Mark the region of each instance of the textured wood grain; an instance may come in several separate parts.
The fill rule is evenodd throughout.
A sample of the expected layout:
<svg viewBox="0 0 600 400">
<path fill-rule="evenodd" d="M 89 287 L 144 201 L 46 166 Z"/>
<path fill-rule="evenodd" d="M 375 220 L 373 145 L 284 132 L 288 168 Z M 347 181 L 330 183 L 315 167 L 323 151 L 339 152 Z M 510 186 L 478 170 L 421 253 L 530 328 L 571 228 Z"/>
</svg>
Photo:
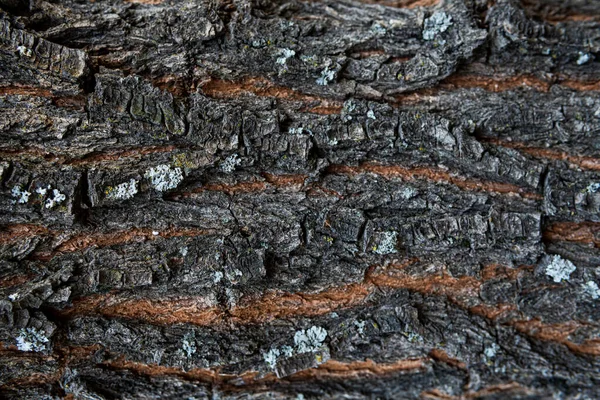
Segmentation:
<svg viewBox="0 0 600 400">
<path fill-rule="evenodd" d="M 238 399 L 499 399 L 600 398 L 600 83 L 600 4 L 597 0 L 541 1 L 532 0 L 204 1 L 84 1 L 0 0 L 0 395 L 7 399 L 138 399 L 153 398 Z"/>
</svg>

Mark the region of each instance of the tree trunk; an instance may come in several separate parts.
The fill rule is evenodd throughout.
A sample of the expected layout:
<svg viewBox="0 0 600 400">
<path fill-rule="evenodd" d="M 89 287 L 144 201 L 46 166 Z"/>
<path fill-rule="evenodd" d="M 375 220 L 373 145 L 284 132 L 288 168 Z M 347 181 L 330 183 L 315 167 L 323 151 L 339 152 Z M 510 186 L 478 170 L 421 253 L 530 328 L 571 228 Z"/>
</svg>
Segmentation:
<svg viewBox="0 0 600 400">
<path fill-rule="evenodd" d="M 136 0 L 84 1 L 0 0 L 0 394 L 11 399 L 209 398 L 214 399 L 343 399 L 600 398 L 600 63 L 600 3 L 596 0 L 447 0 L 316 0 Z"/>
</svg>

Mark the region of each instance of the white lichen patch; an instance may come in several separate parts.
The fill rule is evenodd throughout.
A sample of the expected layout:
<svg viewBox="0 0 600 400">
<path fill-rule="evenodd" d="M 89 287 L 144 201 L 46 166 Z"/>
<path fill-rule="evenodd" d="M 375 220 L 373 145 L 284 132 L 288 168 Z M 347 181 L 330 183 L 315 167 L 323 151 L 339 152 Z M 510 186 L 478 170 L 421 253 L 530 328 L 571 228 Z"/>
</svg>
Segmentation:
<svg viewBox="0 0 600 400">
<path fill-rule="evenodd" d="M 305 353 L 315 351 L 319 349 L 322 345 L 327 335 L 327 331 L 321 327 L 313 326 L 307 330 L 301 330 L 296 332 L 294 336 L 294 341 L 297 353 Z"/>
<path fill-rule="evenodd" d="M 544 261 L 548 263 L 546 264 L 545 271 L 546 275 L 552 277 L 554 282 L 558 283 L 564 280 L 569 280 L 571 273 L 575 271 L 576 267 L 571 261 L 563 259 L 559 255 L 554 255 L 549 257 Z"/>
<path fill-rule="evenodd" d="M 587 53 L 579 52 L 578 54 L 578 58 L 576 62 L 578 65 L 582 65 L 586 63 L 591 60 L 591 55 Z"/>
<path fill-rule="evenodd" d="M 419 334 L 411 331 L 406 333 L 406 336 L 409 342 L 414 343 L 419 343 L 424 341 L 423 337 Z"/>
<path fill-rule="evenodd" d="M 499 346 L 494 343 L 492 343 L 491 346 L 485 348 L 484 350 L 484 354 L 486 358 L 490 359 L 495 357 L 497 352 L 500 348 Z"/>
<path fill-rule="evenodd" d="M 13 205 L 15 203 L 24 204 L 28 202 L 30 197 L 31 193 L 27 191 L 22 189 L 21 186 L 17 185 L 15 186 L 14 186 L 11 192 L 12 196 L 13 197 L 17 199 L 18 200 L 13 201 Z"/>
<path fill-rule="evenodd" d="M 301 127 L 296 127 L 298 128 L 291 127 L 293 128 L 289 128 L 288 133 L 291 134 L 297 134 L 299 135 L 303 133 L 303 128 Z"/>
<path fill-rule="evenodd" d="M 234 269 L 232 270 L 226 270 L 225 275 L 226 277 L 230 282 L 231 283 L 235 284 L 239 282 L 239 277 L 240 279 L 243 275 L 242 271 L 238 269 Z"/>
<path fill-rule="evenodd" d="M 452 17 L 448 15 L 442 11 L 437 11 L 424 21 L 423 35 L 423 39 L 428 40 L 432 40 L 439 34 L 446 31 L 452 24 Z"/>
<path fill-rule="evenodd" d="M 285 356 L 286 357 L 291 357 L 293 353 L 293 349 L 291 346 L 285 345 L 280 348 L 281 354 Z"/>
<path fill-rule="evenodd" d="M 38 187 L 36 190 L 36 194 L 37 193 L 42 197 L 46 195 L 48 190 L 52 188 L 51 187 L 49 184 L 46 188 L 42 187 Z"/>
<path fill-rule="evenodd" d="M 241 161 L 238 155 L 238 154 L 233 154 L 228 157 L 220 164 L 220 168 L 223 172 L 230 173 L 234 171 L 237 165 L 238 165 L 242 162 Z"/>
<path fill-rule="evenodd" d="M 380 239 L 378 244 L 373 247 L 373 251 L 378 254 L 382 255 L 396 253 L 397 233 L 398 232 L 392 231 L 388 232 L 384 232 L 380 235 Z"/>
<path fill-rule="evenodd" d="M 327 335 L 325 328 L 313 326 L 307 330 L 300 330 L 295 333 L 294 340 L 296 347 L 294 348 L 288 345 L 284 345 L 278 348 L 273 347 L 267 352 L 262 353 L 264 361 L 272 370 L 276 369 L 278 358 L 286 359 L 291 357 L 295 354 L 301 354 L 320 350 Z M 326 361 L 321 354 L 317 354 L 317 363 L 320 364 Z"/>
<path fill-rule="evenodd" d="M 350 114 L 356 110 L 356 104 L 351 100 L 353 99 L 348 99 L 350 100 L 345 101 L 341 112 L 341 116 L 343 121 L 347 122 L 351 120 L 352 120 L 352 116 Z"/>
<path fill-rule="evenodd" d="M 335 76 L 335 72 L 334 70 L 330 70 L 329 67 L 324 67 L 326 68 L 321 71 L 321 75 L 316 81 L 317 85 L 325 86 L 327 85 L 334 80 Z"/>
<path fill-rule="evenodd" d="M 276 365 L 277 361 L 277 359 L 280 355 L 281 354 L 279 349 L 275 348 L 271 348 L 269 352 L 265 353 L 263 353 L 263 358 L 266 364 L 272 369 L 274 369 Z"/>
<path fill-rule="evenodd" d="M 276 63 L 280 65 L 284 65 L 286 64 L 288 59 L 292 57 L 296 54 L 295 51 L 290 49 L 284 48 L 285 49 L 281 49 L 279 58 L 277 58 Z"/>
<path fill-rule="evenodd" d="M 66 198 L 67 197 L 63 194 L 57 189 L 53 189 L 52 192 L 52 196 L 47 199 L 46 198 L 45 207 L 46 208 L 50 209 L 59 204 L 63 202 Z"/>
<path fill-rule="evenodd" d="M 183 179 L 183 173 L 180 167 L 172 168 L 168 165 L 160 165 L 156 167 L 153 167 L 146 171 L 144 177 L 150 180 L 152 187 L 159 191 L 167 191 L 176 188 L 180 184 Z"/>
<path fill-rule="evenodd" d="M 591 193 L 595 193 L 599 191 L 600 189 L 600 183 L 591 183 L 586 189 L 587 192 Z"/>
<path fill-rule="evenodd" d="M 83 385 L 79 382 L 77 370 L 72 370 L 67 367 L 63 375 L 59 381 L 59 385 L 63 391 L 67 394 L 72 394 L 74 399 L 90 399 L 95 397 L 86 395 Z"/>
<path fill-rule="evenodd" d="M 16 339 L 17 344 L 17 348 L 21 351 L 28 352 L 32 351 L 39 352 L 46 350 L 46 345 L 49 341 L 44 332 L 39 331 L 35 328 L 31 327 L 26 329 L 22 329 L 19 335 Z"/>
<path fill-rule="evenodd" d="M 223 272 L 219 271 L 216 271 L 213 275 L 213 282 L 215 283 L 219 283 L 221 281 L 224 276 Z"/>
<path fill-rule="evenodd" d="M 376 22 L 371 26 L 370 30 L 378 35 L 384 35 L 387 33 L 387 29 L 384 26 L 377 22 Z"/>
<path fill-rule="evenodd" d="M 16 48 L 17 50 L 21 56 L 30 57 L 32 57 L 32 49 L 25 47 L 27 46 L 20 45 Z"/>
<path fill-rule="evenodd" d="M 197 349 L 196 348 L 195 333 L 196 332 L 192 331 L 187 333 L 183 336 L 182 343 L 182 349 L 184 353 L 187 357 L 191 357 L 192 355 L 196 353 Z"/>
<path fill-rule="evenodd" d="M 284 358 L 288 358 L 292 356 L 294 352 L 294 350 L 291 346 L 285 345 L 278 348 L 272 347 L 267 353 L 263 353 L 263 358 L 265 362 L 271 369 L 275 369 L 277 364 L 277 360 L 280 356 Z"/>
<path fill-rule="evenodd" d="M 122 183 L 113 188 L 107 188 L 107 198 L 117 200 L 126 200 L 131 198 L 138 193 L 137 184 L 138 183 L 135 179 L 131 179 L 130 181 Z"/>
<path fill-rule="evenodd" d="M 358 331 L 361 335 L 364 334 L 364 330 L 366 323 L 366 321 L 354 321 L 354 325 L 355 325 Z"/>
<path fill-rule="evenodd" d="M 18 293 L 14 293 L 8 296 L 8 297 L 11 302 L 15 302 L 19 297 Z"/>
<path fill-rule="evenodd" d="M 407 200 L 413 197 L 417 194 L 417 192 L 413 187 L 409 186 L 406 186 L 401 189 L 400 189 L 398 193 L 401 198 Z"/>
<path fill-rule="evenodd" d="M 367 114 L 367 118 L 370 119 L 376 120 L 376 117 L 373 111 L 374 110 L 368 110 Z"/>
<path fill-rule="evenodd" d="M 599 298 L 600 298 L 600 289 L 596 282 L 592 281 L 587 281 L 583 286 L 584 292 L 588 295 L 593 299 L 595 300 Z"/>
<path fill-rule="evenodd" d="M 181 250 L 179 251 L 182 257 L 184 257 L 188 254 L 188 250 L 189 250 L 187 246 L 185 246 L 179 249 Z"/>
</svg>

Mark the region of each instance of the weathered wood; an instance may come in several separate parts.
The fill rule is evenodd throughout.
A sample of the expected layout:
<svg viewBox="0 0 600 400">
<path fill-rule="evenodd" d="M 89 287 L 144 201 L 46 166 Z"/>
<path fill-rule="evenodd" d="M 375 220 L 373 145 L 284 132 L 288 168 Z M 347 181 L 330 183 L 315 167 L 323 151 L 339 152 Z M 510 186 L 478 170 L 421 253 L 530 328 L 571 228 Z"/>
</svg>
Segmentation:
<svg viewBox="0 0 600 400">
<path fill-rule="evenodd" d="M 15 399 L 64 398 L 390 398 L 599 398 L 600 336 L 600 67 L 600 4 L 596 1 L 472 0 L 298 1 L 46 1 L 0 0 L 0 394 Z"/>
</svg>

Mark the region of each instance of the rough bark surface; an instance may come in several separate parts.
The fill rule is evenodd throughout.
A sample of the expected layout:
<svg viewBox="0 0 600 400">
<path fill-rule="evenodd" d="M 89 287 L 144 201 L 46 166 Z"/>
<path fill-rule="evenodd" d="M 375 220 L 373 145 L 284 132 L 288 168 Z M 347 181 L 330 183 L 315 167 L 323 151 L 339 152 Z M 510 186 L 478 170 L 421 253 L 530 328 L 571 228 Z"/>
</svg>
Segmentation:
<svg viewBox="0 0 600 400">
<path fill-rule="evenodd" d="M 242 0 L 139 0 L 83 1 L 0 0 L 0 395 L 16 399 L 67 398 L 313 399 L 411 399 L 600 398 L 600 5 L 599 1 L 369 0 L 362 1 Z"/>
</svg>

